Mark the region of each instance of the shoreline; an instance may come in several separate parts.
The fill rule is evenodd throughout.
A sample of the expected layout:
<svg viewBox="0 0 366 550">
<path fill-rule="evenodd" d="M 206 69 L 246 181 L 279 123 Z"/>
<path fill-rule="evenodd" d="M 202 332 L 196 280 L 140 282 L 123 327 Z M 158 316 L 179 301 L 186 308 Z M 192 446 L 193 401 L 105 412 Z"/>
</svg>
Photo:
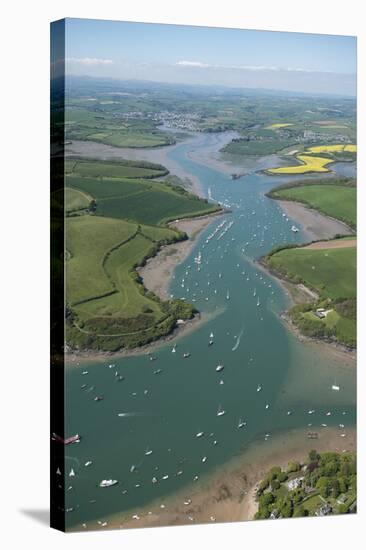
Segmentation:
<svg viewBox="0 0 366 550">
<path fill-rule="evenodd" d="M 171 280 L 173 270 L 188 257 L 196 243 L 197 238 L 217 217 L 225 214 L 224 210 L 200 217 L 182 219 L 169 224 L 180 231 L 185 232 L 188 236 L 187 240 L 172 244 L 169 244 L 161 248 L 157 255 L 149 259 L 143 267 L 137 269 L 137 271 L 142 278 L 144 286 L 162 299 L 166 300 L 170 298 L 168 291 Z"/>
<path fill-rule="evenodd" d="M 343 222 L 328 216 L 316 210 L 310 208 L 301 203 L 294 201 L 289 201 L 281 199 L 276 199 L 269 197 L 277 202 L 288 217 L 301 224 L 306 235 L 312 240 L 325 240 L 334 238 L 336 234 L 349 235 L 353 235 L 355 234 L 353 230 Z"/>
<path fill-rule="evenodd" d="M 127 512 L 117 513 L 103 520 L 108 522 L 102 529 L 123 529 L 208 523 L 217 522 L 253 521 L 257 507 L 255 496 L 256 486 L 272 466 L 277 465 L 283 468 L 292 460 L 304 461 L 309 451 L 314 448 L 319 452 L 331 451 L 340 452 L 345 451 L 356 451 L 356 432 L 353 428 L 347 431 L 346 438 L 340 439 L 341 430 L 335 427 L 320 429 L 318 439 L 314 440 L 307 437 L 307 428 L 304 428 L 281 433 L 273 436 L 272 440 L 255 440 L 241 453 L 209 474 L 197 485 L 191 484 L 173 495 L 166 497 L 162 506 L 162 499 L 158 499 L 148 504 L 142 509 L 132 509 Z M 89 522 L 84 530 L 95 530 L 101 528 L 97 521 Z M 81 530 L 80 525 L 70 530 Z M 132 517 L 136 514 L 139 519 Z"/>
</svg>

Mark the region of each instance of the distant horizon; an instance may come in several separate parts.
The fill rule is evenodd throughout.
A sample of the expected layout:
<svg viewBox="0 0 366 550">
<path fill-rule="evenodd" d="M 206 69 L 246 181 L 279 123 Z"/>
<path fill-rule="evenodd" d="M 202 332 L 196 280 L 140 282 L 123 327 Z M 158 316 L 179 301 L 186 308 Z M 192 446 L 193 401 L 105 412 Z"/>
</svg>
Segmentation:
<svg viewBox="0 0 366 550">
<path fill-rule="evenodd" d="M 356 97 L 356 49 L 357 37 L 345 36 L 206 27 L 82 19 L 65 19 L 66 36 L 65 51 L 65 70 L 68 75 L 192 85 L 207 85 L 238 88 L 279 90 L 309 94 L 334 95 Z"/>
<path fill-rule="evenodd" d="M 214 84 L 196 84 L 181 82 L 174 82 L 153 80 L 103 76 L 95 76 L 87 74 L 81 74 L 65 73 L 66 79 L 71 78 L 88 80 L 111 81 L 115 83 L 136 84 L 142 87 L 144 84 L 156 86 L 165 86 L 177 88 L 195 88 L 211 90 L 219 90 L 223 93 L 230 91 L 240 93 L 250 92 L 250 96 L 256 92 L 266 95 L 285 95 L 295 97 L 301 96 L 314 97 L 322 97 L 351 99 L 356 100 L 358 95 L 344 94 L 333 92 L 308 92 L 296 91 L 285 89 L 278 89 L 259 87 L 245 87 Z"/>
</svg>

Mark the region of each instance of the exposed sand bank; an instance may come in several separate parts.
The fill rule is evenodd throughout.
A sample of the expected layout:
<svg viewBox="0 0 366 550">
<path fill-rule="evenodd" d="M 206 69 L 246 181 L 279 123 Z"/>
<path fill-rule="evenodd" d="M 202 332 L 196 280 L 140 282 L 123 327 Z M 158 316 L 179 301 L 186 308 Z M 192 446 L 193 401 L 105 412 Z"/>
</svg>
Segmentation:
<svg viewBox="0 0 366 550">
<path fill-rule="evenodd" d="M 304 461 L 312 448 L 319 452 L 330 451 L 342 452 L 343 450 L 356 451 L 356 430 L 347 430 L 344 439 L 340 435 L 345 431 L 338 428 L 320 428 L 318 440 L 308 439 L 306 428 L 277 435 L 267 441 L 262 440 L 254 442 L 241 454 L 199 483 L 188 486 L 173 496 L 153 502 L 143 509 L 130 511 L 107 518 L 107 524 L 103 529 L 134 528 L 218 522 L 244 521 L 253 519 L 257 506 L 255 499 L 256 485 L 274 464 L 285 468 L 290 460 Z M 91 529 L 102 528 L 95 522 L 90 522 L 86 528 Z M 139 519 L 132 517 L 136 514 Z"/>
<path fill-rule="evenodd" d="M 290 201 L 278 200 L 278 202 L 287 216 L 295 220 L 302 225 L 304 230 L 308 236 L 309 240 L 328 239 L 333 238 L 336 234 L 349 235 L 355 234 L 347 225 L 333 218 L 328 217 L 315 210 L 309 208 L 300 203 Z"/>
<path fill-rule="evenodd" d="M 186 233 L 190 239 L 180 242 L 165 246 L 161 250 L 156 256 L 148 260 L 145 266 L 139 269 L 138 271 L 143 280 L 144 286 L 163 299 L 169 299 L 169 294 L 168 290 L 174 268 L 185 260 L 190 253 L 198 236 L 218 215 L 222 215 L 223 211 L 212 215 L 180 220 L 169 224 Z"/>
</svg>

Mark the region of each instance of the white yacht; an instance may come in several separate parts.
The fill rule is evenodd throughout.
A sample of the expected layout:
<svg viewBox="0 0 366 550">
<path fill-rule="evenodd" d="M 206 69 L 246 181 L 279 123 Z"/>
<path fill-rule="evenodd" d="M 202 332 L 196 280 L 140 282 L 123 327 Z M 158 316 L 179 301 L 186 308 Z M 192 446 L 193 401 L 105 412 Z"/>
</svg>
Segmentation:
<svg viewBox="0 0 366 550">
<path fill-rule="evenodd" d="M 216 367 L 216 372 L 220 372 L 224 369 L 224 365 L 220 364 Z"/>
<path fill-rule="evenodd" d="M 92 463 L 91 459 L 90 461 L 89 459 L 86 463 L 85 461 L 85 466 L 87 467 L 91 465 Z"/>
<path fill-rule="evenodd" d="M 336 384 L 333 384 L 332 386 L 332 390 L 337 391 L 341 390 L 340 389 L 340 386 Z"/>
<path fill-rule="evenodd" d="M 74 469 L 72 467 L 69 474 L 69 477 L 74 477 L 75 475 Z"/>
<path fill-rule="evenodd" d="M 260 392 L 262 390 L 262 386 L 260 385 L 258 385 L 257 388 L 257 390 L 255 391 Z"/>
<path fill-rule="evenodd" d="M 203 436 L 205 434 L 203 433 L 205 432 L 201 431 L 197 433 L 196 436 L 198 438 Z"/>
<path fill-rule="evenodd" d="M 99 483 L 99 487 L 108 487 L 113 486 L 117 484 L 118 484 L 118 480 L 110 479 L 104 479 Z"/>
</svg>

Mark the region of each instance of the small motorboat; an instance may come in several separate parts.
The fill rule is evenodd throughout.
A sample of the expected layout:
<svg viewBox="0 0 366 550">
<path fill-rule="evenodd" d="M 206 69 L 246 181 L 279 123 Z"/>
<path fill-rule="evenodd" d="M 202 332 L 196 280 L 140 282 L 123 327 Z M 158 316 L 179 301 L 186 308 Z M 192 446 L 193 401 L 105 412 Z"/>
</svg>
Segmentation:
<svg viewBox="0 0 366 550">
<path fill-rule="evenodd" d="M 197 433 L 196 436 L 198 438 L 203 436 L 205 434 L 203 433 L 205 432 L 201 431 Z"/>
<path fill-rule="evenodd" d="M 183 358 L 189 358 L 191 354 L 188 352 L 187 352 L 183 354 Z"/>
<path fill-rule="evenodd" d="M 220 372 L 224 369 L 224 365 L 220 364 L 216 367 L 216 372 Z"/>
<path fill-rule="evenodd" d="M 92 463 L 91 459 L 90 461 L 89 459 L 86 463 L 85 461 L 85 467 L 87 467 L 91 465 Z"/>
</svg>

